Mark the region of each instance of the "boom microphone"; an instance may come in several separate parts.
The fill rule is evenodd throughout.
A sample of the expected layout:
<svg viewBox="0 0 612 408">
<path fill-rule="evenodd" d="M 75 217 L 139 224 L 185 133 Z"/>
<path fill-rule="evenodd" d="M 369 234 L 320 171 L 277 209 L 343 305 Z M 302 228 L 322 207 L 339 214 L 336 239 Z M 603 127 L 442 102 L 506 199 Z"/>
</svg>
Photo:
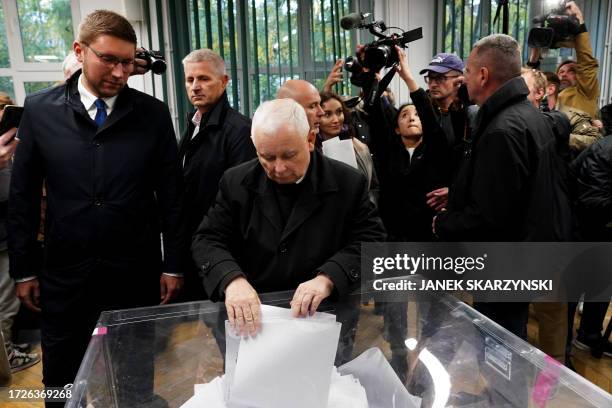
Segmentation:
<svg viewBox="0 0 612 408">
<path fill-rule="evenodd" d="M 368 17 L 372 13 L 366 13 L 356 12 L 354 13 L 350 13 L 340 19 L 340 24 L 343 29 L 348 30 L 356 28 L 360 28 L 363 24 L 364 19 Z"/>
</svg>

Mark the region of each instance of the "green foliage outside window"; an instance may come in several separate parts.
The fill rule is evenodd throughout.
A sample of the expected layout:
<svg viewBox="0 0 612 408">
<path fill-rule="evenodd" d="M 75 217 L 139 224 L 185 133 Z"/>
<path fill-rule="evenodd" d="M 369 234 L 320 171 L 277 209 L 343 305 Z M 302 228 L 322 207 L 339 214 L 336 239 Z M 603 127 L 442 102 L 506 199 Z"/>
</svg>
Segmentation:
<svg viewBox="0 0 612 408">
<path fill-rule="evenodd" d="M 10 67 L 10 63 L 9 54 L 7 43 L 8 43 L 7 39 L 5 23 L 4 12 L 2 4 L 0 2 L 0 68 L 6 68 Z"/>
<path fill-rule="evenodd" d="M 350 12 L 350 0 L 246 0 L 241 3 L 230 0 L 193 0 L 188 2 L 190 25 L 191 48 L 212 48 L 224 58 L 232 80 L 228 87 L 228 95 L 233 106 L 246 113 L 252 112 L 263 101 L 274 98 L 278 89 L 286 80 L 300 78 L 311 81 L 320 88 L 336 60 L 352 54 L 354 49 L 350 34 L 339 27 L 339 19 Z M 336 89 L 341 93 L 350 93 L 348 79 Z M 245 76 L 238 71 L 247 71 L 248 84 L 243 84 Z M 245 27 L 246 33 L 239 32 L 241 27 Z M 240 106 L 246 100 L 248 106 Z"/>
<path fill-rule="evenodd" d="M 498 0 L 443 0 L 444 21 L 443 36 L 443 52 L 455 52 L 459 57 L 465 60 L 468 56 L 474 43 L 481 38 L 493 33 L 502 33 L 502 16 L 493 24 L 498 6 Z M 527 34 L 530 27 L 529 10 L 530 0 L 509 0 L 509 35 L 513 36 L 521 45 L 525 49 Z"/>
<path fill-rule="evenodd" d="M 3 76 L 4 77 L 0 77 L 0 91 L 5 93 L 9 95 L 13 101 L 15 98 L 13 81 L 11 77 Z"/>
<path fill-rule="evenodd" d="M 74 36 L 70 4 L 70 0 L 18 0 L 17 4 L 25 62 L 50 62 L 61 63 L 69 51 L 74 40 Z"/>
<path fill-rule="evenodd" d="M 37 81 L 33 82 L 25 82 L 24 84 L 26 95 L 27 95 L 53 86 L 57 84 L 55 82 L 43 81 Z"/>
</svg>

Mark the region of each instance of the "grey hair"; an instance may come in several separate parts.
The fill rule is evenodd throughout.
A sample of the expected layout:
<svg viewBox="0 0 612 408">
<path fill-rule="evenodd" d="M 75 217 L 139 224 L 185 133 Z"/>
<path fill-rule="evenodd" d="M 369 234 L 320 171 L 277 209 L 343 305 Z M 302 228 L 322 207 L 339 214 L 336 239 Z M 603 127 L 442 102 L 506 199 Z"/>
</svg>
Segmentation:
<svg viewBox="0 0 612 408">
<path fill-rule="evenodd" d="M 274 136 L 282 127 L 289 126 L 306 139 L 308 135 L 310 128 L 304 108 L 298 103 L 292 99 L 285 98 L 267 101 L 261 104 L 255 112 L 252 120 L 251 131 L 251 136 L 254 140 L 255 134 L 263 133 L 267 136 Z"/>
<path fill-rule="evenodd" d="M 187 63 L 208 62 L 212 63 L 212 64 L 219 75 L 227 75 L 226 66 L 224 61 L 219 54 L 210 49 L 205 48 L 201 49 L 198 49 L 191 52 L 183 58 L 182 62 L 184 68 Z"/>
<path fill-rule="evenodd" d="M 510 36 L 503 34 L 492 34 L 475 42 L 474 47 L 476 54 L 481 66 L 486 66 L 489 70 L 491 77 L 499 83 L 503 83 L 511 79 L 521 75 L 521 54 L 520 47 L 517 41 Z"/>
<path fill-rule="evenodd" d="M 78 60 L 74 52 L 75 51 L 71 51 L 64 60 L 62 64 L 62 70 L 65 80 L 71 77 L 77 70 L 81 69 L 82 65 Z"/>
</svg>

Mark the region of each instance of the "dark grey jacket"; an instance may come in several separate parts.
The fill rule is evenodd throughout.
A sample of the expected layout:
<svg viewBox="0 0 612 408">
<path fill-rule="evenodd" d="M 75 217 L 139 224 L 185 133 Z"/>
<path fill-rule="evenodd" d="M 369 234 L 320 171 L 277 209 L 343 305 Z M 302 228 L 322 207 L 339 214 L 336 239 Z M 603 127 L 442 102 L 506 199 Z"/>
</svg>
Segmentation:
<svg viewBox="0 0 612 408">
<path fill-rule="evenodd" d="M 473 134 L 473 142 L 466 147 L 465 158 L 450 192 L 448 211 L 440 213 L 436 220 L 436 229 L 440 239 L 463 241 L 561 241 L 570 240 L 572 236 L 572 215 L 566 176 L 557 170 L 563 167 L 556 146 L 556 140 L 548 120 L 527 101 L 528 88 L 520 76 L 505 83 L 481 106 Z"/>
</svg>

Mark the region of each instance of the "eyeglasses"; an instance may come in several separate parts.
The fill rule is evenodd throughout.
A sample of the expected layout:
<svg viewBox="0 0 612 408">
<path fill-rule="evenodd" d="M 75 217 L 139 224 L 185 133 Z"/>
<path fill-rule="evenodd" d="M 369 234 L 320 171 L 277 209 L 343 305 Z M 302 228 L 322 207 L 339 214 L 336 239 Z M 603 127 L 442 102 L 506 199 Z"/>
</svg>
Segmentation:
<svg viewBox="0 0 612 408">
<path fill-rule="evenodd" d="M 113 55 L 103 54 L 95 50 L 86 43 L 80 43 L 89 49 L 105 64 L 110 68 L 113 68 L 119 64 L 120 64 L 124 72 L 130 71 L 133 67 L 135 62 L 134 59 L 129 59 L 121 60 L 114 56 Z"/>
<path fill-rule="evenodd" d="M 450 75 L 452 76 L 445 75 L 437 76 L 433 76 L 425 75 L 424 78 L 425 82 L 429 84 L 429 83 L 433 83 L 438 82 L 436 83 L 441 83 L 445 82 L 450 79 L 459 77 L 459 75 Z"/>
</svg>

